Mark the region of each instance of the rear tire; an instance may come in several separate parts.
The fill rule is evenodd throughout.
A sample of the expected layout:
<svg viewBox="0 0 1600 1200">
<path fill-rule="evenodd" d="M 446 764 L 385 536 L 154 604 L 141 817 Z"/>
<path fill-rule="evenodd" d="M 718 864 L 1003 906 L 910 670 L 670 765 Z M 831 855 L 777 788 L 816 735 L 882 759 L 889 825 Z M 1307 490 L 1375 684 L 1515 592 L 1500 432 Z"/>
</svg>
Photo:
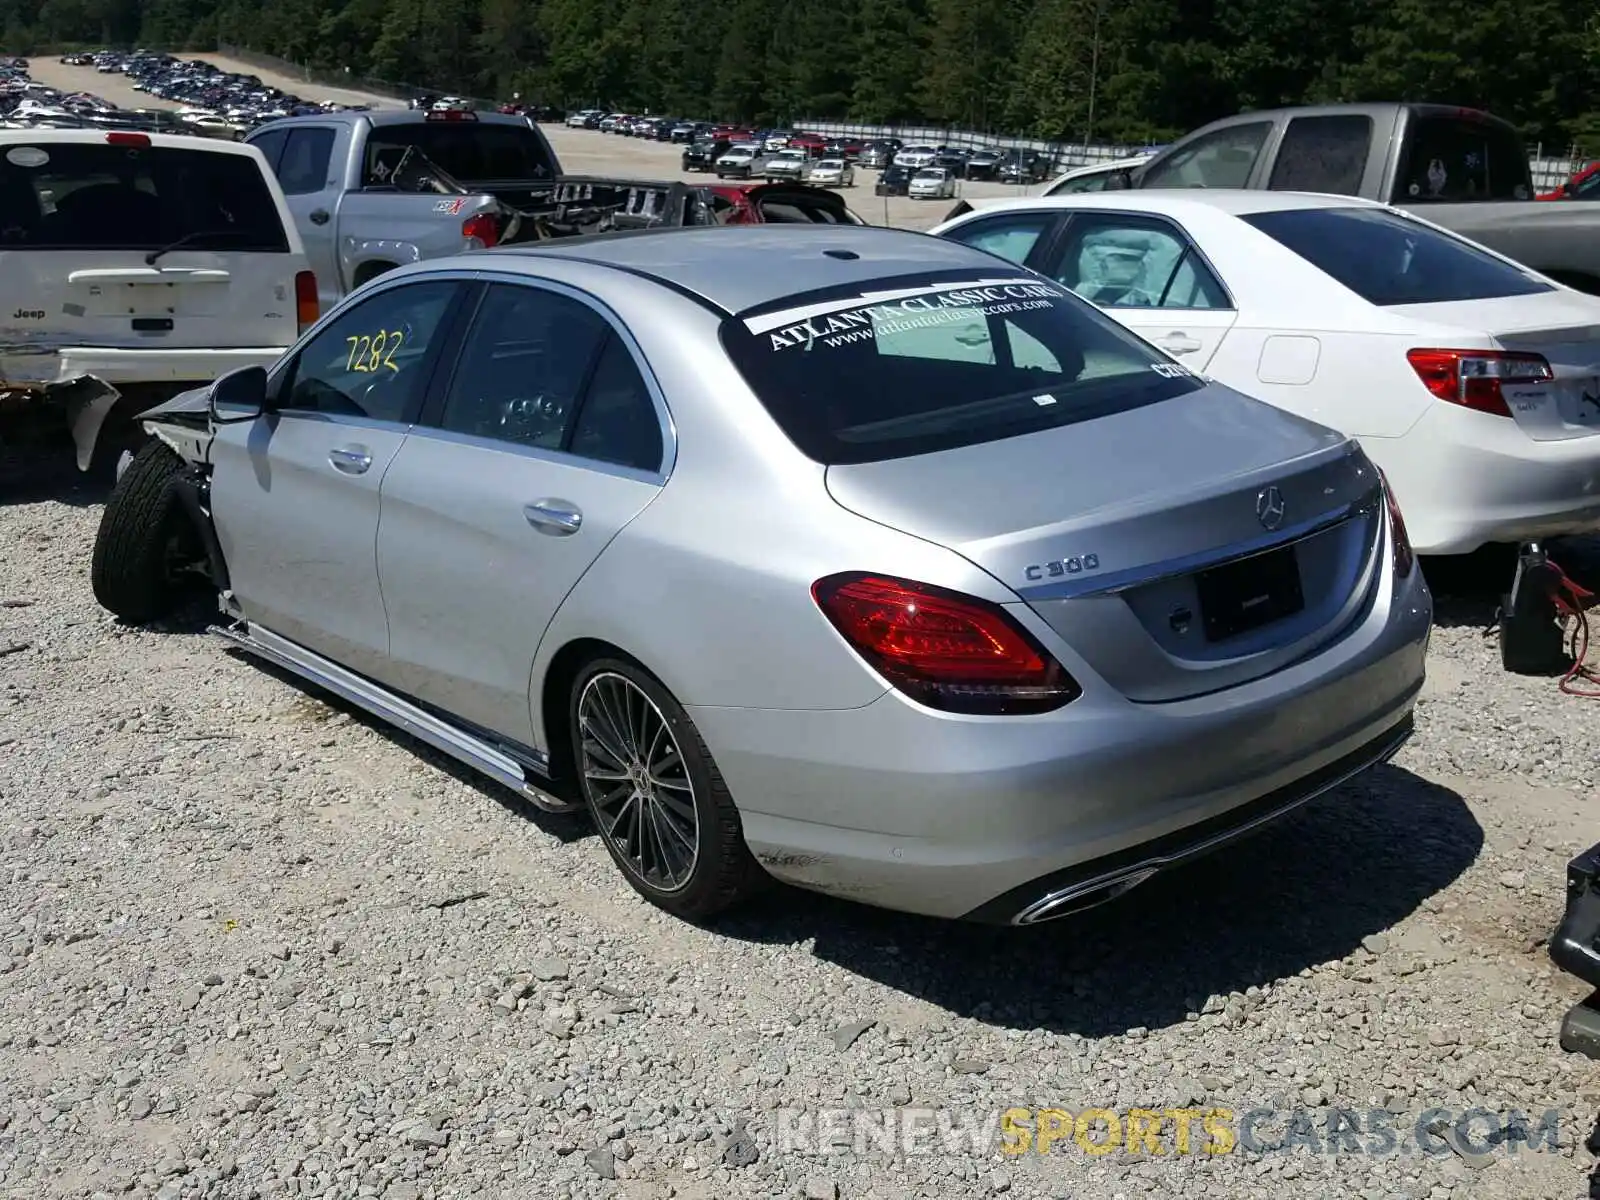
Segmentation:
<svg viewBox="0 0 1600 1200">
<path fill-rule="evenodd" d="M 587 665 L 574 680 L 569 702 L 569 727 L 575 769 L 586 804 L 610 856 L 632 887 L 649 902 L 683 919 L 701 922 L 737 906 L 761 888 L 767 878 L 745 845 L 739 813 L 706 744 L 686 712 L 659 681 L 632 662 L 602 658 Z"/>
<path fill-rule="evenodd" d="M 197 535 L 171 485 L 184 468 L 183 460 L 163 442 L 152 439 L 139 449 L 116 484 L 106 504 L 96 538 L 91 563 L 91 583 L 96 600 L 114 615 L 133 623 L 145 623 L 170 614 L 181 604 L 186 587 L 173 568 L 201 552 Z"/>
</svg>

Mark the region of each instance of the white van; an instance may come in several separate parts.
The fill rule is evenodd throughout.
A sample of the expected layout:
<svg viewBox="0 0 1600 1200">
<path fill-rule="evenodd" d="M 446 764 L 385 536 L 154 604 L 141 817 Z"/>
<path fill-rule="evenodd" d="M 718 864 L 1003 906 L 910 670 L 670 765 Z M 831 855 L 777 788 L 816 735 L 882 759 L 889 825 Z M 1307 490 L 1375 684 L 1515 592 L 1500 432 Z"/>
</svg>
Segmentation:
<svg viewBox="0 0 1600 1200">
<path fill-rule="evenodd" d="M 116 461 L 138 412 L 239 366 L 272 364 L 318 316 L 317 286 L 280 188 L 259 150 L 244 144 L 131 130 L 0 130 L 0 414 L 0 442 L 71 430 L 80 469 Z"/>
</svg>

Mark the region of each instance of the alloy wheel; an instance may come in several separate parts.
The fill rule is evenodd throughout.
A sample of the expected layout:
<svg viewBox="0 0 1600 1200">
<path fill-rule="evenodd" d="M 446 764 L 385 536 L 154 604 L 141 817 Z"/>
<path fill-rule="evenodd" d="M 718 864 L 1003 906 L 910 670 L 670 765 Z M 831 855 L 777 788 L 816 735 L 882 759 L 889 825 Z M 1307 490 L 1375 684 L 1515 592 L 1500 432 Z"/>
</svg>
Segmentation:
<svg viewBox="0 0 1600 1200">
<path fill-rule="evenodd" d="M 604 671 L 595 675 L 584 687 L 577 705 L 583 782 L 603 838 L 644 884 L 660 892 L 676 892 L 689 882 L 698 859 L 699 823 L 693 785 L 677 741 L 661 710 L 635 682 L 620 673 Z"/>
</svg>

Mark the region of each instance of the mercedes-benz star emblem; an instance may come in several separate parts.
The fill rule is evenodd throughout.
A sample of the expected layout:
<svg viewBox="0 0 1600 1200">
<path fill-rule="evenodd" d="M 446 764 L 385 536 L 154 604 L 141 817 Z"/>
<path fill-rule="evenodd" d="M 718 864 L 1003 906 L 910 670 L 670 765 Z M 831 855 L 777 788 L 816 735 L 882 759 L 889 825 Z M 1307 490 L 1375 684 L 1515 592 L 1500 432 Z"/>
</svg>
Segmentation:
<svg viewBox="0 0 1600 1200">
<path fill-rule="evenodd" d="M 1278 486 L 1271 486 L 1259 492 L 1256 503 L 1256 514 L 1262 526 L 1268 530 L 1276 530 L 1282 523 L 1285 513 L 1285 501 Z"/>
</svg>

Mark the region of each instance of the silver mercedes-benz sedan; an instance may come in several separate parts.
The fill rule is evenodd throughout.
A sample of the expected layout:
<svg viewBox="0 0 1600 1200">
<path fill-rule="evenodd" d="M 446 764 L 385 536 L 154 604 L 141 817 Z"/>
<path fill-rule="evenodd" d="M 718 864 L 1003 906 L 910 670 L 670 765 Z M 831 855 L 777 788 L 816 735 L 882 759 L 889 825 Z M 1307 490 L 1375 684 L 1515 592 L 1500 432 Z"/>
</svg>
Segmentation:
<svg viewBox="0 0 1600 1200">
<path fill-rule="evenodd" d="M 1391 754 L 1409 734 L 1430 626 L 1431 600 L 1381 476 L 1348 438 L 1198 377 L 1055 283 L 964 244 L 879 228 L 785 226 L 642 232 L 493 250 L 399 268 L 350 296 L 268 372 L 248 367 L 146 414 L 154 439 L 124 471 L 101 524 L 92 570 L 97 596 L 123 618 L 149 620 L 175 605 L 186 567 L 217 588 L 233 642 L 339 694 L 549 808 L 586 805 L 617 867 L 650 902 L 696 920 L 730 907 L 770 875 L 821 892 L 918 913 L 1025 924 L 1079 910 L 1275 818 Z"/>
</svg>

